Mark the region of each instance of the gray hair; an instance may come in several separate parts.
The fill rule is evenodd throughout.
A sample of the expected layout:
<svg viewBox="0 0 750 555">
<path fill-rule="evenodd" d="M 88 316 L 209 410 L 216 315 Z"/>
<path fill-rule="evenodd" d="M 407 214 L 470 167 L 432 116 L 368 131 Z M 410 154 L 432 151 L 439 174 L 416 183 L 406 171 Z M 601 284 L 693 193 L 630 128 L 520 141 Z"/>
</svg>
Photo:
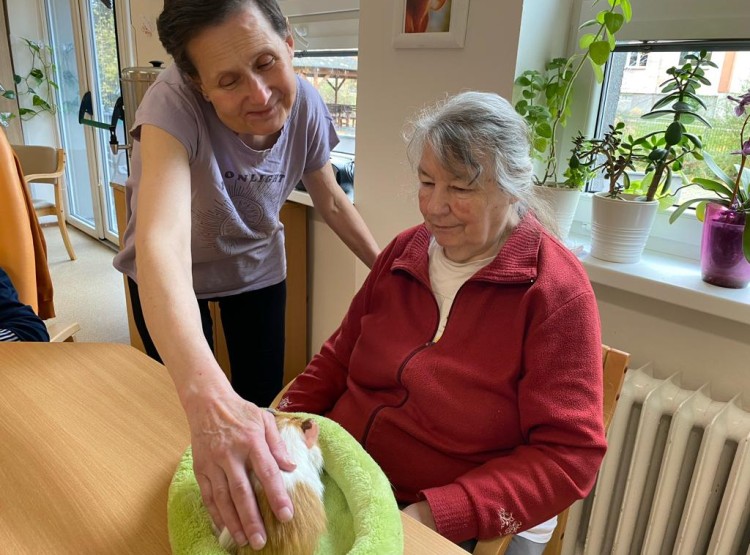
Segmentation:
<svg viewBox="0 0 750 555">
<path fill-rule="evenodd" d="M 165 0 L 163 10 L 157 19 L 157 27 L 160 40 L 165 49 L 173 58 L 178 68 L 194 80 L 198 77 L 196 69 L 187 52 L 187 43 L 205 29 L 221 24 L 248 6 L 253 5 L 260 11 L 281 38 L 286 39 L 288 35 L 287 21 L 276 0 Z"/>
<path fill-rule="evenodd" d="M 408 158 L 413 167 L 417 166 L 425 148 L 429 146 L 446 169 L 457 175 L 468 175 L 470 181 L 475 181 L 487 171 L 493 172 L 492 178 L 504 192 L 516 199 L 515 206 L 520 217 L 530 210 L 549 228 L 554 232 L 555 226 L 550 224 L 545 205 L 536 197 L 531 157 L 530 132 L 527 124 L 506 99 L 494 93 L 469 91 L 457 94 L 419 112 L 409 126 L 405 134 Z"/>
</svg>

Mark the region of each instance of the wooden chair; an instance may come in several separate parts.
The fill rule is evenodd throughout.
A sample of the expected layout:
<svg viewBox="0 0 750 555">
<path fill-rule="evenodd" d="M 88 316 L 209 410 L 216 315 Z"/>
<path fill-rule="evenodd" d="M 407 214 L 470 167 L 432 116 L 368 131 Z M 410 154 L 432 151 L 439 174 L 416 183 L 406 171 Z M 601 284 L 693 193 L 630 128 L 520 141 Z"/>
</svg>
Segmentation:
<svg viewBox="0 0 750 555">
<path fill-rule="evenodd" d="M 604 428 L 606 434 L 615 410 L 629 360 L 630 354 L 602 345 L 604 396 L 603 406 Z M 503 555 L 510 544 L 513 536 L 503 536 L 489 540 L 478 541 L 472 555 Z M 558 515 L 558 521 L 552 537 L 544 551 L 544 555 L 560 555 L 562 548 L 562 544 L 568 516 L 568 508 Z M 269 406 L 276 408 L 286 392 L 294 381 L 292 380 L 282 389 Z"/>
<path fill-rule="evenodd" d="M 60 322 L 54 321 L 52 322 L 45 322 L 50 338 L 50 342 L 76 342 L 75 334 L 80 330 L 80 325 L 76 322 Z"/>
<path fill-rule="evenodd" d="M 51 184 L 54 188 L 54 203 L 43 199 L 32 198 L 33 203 L 37 216 L 56 216 L 65 247 L 71 260 L 75 260 L 76 256 L 68 234 L 63 209 L 63 181 L 65 161 L 65 155 L 64 150 L 46 146 L 30 145 L 11 145 L 20 161 L 27 184 L 36 183 Z"/>
</svg>

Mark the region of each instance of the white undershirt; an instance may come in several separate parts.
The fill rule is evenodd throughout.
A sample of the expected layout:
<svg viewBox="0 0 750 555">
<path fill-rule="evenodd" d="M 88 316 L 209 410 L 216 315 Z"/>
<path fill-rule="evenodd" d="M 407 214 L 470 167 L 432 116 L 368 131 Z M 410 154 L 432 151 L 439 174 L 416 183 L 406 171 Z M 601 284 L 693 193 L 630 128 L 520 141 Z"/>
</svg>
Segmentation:
<svg viewBox="0 0 750 555">
<path fill-rule="evenodd" d="M 457 293 L 461 286 L 482 268 L 489 264 L 497 255 L 486 258 L 465 263 L 457 263 L 450 260 L 445 256 L 444 249 L 432 238 L 428 249 L 429 261 L 429 273 L 432 290 L 438 304 L 440 316 L 438 328 L 433 341 L 437 342 L 441 337 L 446 326 L 451 307 Z M 557 516 L 517 535 L 524 538 L 537 543 L 548 543 L 557 524 Z"/>
<path fill-rule="evenodd" d="M 445 256 L 444 249 L 432 238 L 428 249 L 429 261 L 429 271 L 431 286 L 439 308 L 440 316 L 439 324 L 433 341 L 437 342 L 442 335 L 456 294 L 460 288 L 465 282 L 482 268 L 490 263 L 496 256 L 492 256 L 484 259 L 463 263 L 457 263 L 450 260 Z"/>
</svg>

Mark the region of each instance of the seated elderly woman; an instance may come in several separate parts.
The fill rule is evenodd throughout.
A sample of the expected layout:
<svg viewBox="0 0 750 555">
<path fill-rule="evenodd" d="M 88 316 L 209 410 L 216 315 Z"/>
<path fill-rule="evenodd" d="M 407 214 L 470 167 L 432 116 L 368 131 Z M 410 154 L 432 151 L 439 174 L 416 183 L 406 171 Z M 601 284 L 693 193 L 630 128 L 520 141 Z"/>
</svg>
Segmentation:
<svg viewBox="0 0 750 555">
<path fill-rule="evenodd" d="M 602 372 L 600 326 L 595 296 L 579 260 L 537 219 L 527 126 L 505 99 L 491 93 L 466 92 L 455 96 L 422 113 L 413 124 L 408 149 L 419 179 L 419 208 L 425 222 L 400 234 L 383 250 L 339 327 L 280 401 L 281 410 L 320 413 L 340 423 L 365 447 L 387 475 L 406 511 L 454 542 L 516 534 L 511 547 L 517 553 L 541 553 L 555 526 L 555 515 L 590 491 L 606 448 L 602 417 Z"/>
</svg>

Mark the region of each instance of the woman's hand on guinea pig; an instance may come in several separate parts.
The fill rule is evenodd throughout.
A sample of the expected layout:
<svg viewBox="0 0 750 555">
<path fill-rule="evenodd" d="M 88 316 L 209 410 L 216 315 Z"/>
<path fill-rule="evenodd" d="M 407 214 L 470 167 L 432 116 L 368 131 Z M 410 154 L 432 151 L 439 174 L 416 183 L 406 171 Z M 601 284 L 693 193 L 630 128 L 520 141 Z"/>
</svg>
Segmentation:
<svg viewBox="0 0 750 555">
<path fill-rule="evenodd" d="M 204 503 L 215 525 L 220 529 L 226 526 L 239 546 L 249 544 L 256 550 L 262 548 L 266 541 L 266 534 L 249 477 L 250 469 L 254 472 L 264 489 L 273 512 L 281 522 L 292 520 L 293 506 L 282 480 L 280 470 L 291 471 L 295 469 L 281 438 L 272 414 L 241 398 L 229 387 L 222 387 L 217 391 L 209 392 L 204 389 L 184 404 L 191 432 L 194 471 Z"/>
</svg>

